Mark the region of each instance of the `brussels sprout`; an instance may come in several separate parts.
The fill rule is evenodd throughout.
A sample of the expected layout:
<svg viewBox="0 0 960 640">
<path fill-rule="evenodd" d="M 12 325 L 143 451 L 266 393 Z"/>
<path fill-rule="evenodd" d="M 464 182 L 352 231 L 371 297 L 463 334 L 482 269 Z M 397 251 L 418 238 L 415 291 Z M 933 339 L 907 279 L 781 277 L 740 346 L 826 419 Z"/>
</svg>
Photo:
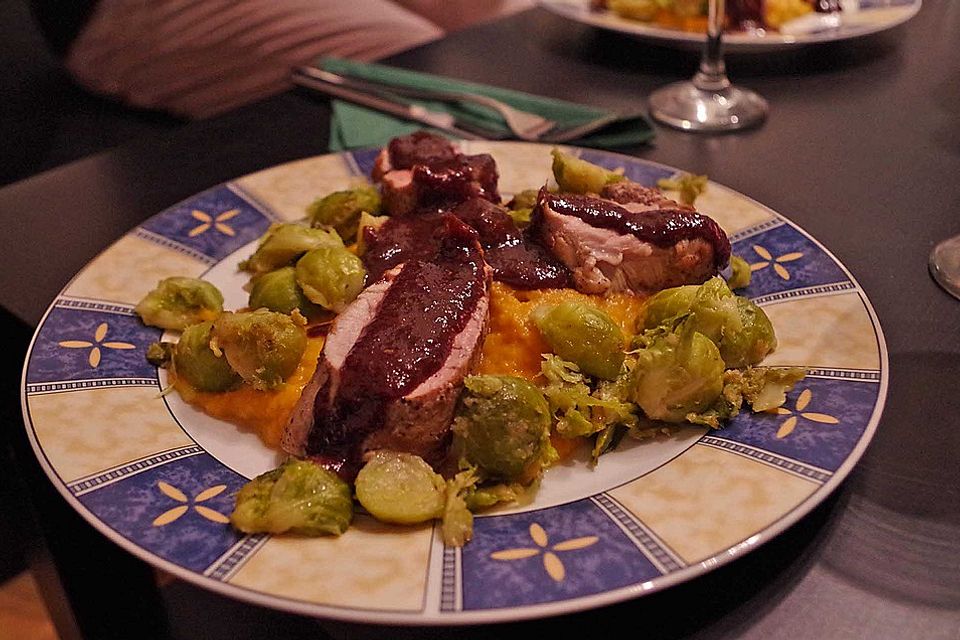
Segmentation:
<svg viewBox="0 0 960 640">
<path fill-rule="evenodd" d="M 552 448 L 549 444 L 550 410 L 542 394 L 534 385 L 523 379 L 509 376 L 484 375 L 467 377 L 453 427 L 455 442 L 464 459 L 488 476 L 509 481 L 533 479 L 539 470 L 545 454 Z"/>
<path fill-rule="evenodd" d="M 747 298 L 733 294 L 721 277 L 715 277 L 698 286 L 690 285 L 663 290 L 650 298 L 644 306 L 643 327 L 648 330 L 682 323 L 685 327 L 700 332 L 716 343 L 727 366 L 736 368 L 758 363 L 776 347 L 776 339 L 772 325 L 764 312 Z"/>
<path fill-rule="evenodd" d="M 428 521 L 443 516 L 446 481 L 438 474 L 420 456 L 389 451 L 376 451 L 360 470 L 355 481 L 356 496 L 361 505 L 376 519 L 385 522 L 401 524 L 414 524 Z"/>
<path fill-rule="evenodd" d="M 507 206 L 507 212 L 517 226 L 522 228 L 526 226 L 530 223 L 533 210 L 537 202 L 539 191 L 534 189 L 528 189 L 515 194 Z"/>
<path fill-rule="evenodd" d="M 585 194 L 590 193 L 599 194 L 605 185 L 623 180 L 623 175 L 562 152 L 557 149 L 553 149 L 552 154 L 553 158 L 552 169 L 556 181 L 561 191 Z"/>
<path fill-rule="evenodd" d="M 746 288 L 750 284 L 752 273 L 750 266 L 742 257 L 733 254 L 730 259 L 731 276 L 727 279 L 727 284 L 730 289 L 737 289 Z"/>
<path fill-rule="evenodd" d="M 383 224 L 389 219 L 389 216 L 374 216 L 362 211 L 358 223 L 356 251 L 358 255 L 363 255 L 366 251 L 366 242 L 364 236 L 364 230 L 368 227 L 375 229 L 379 228 Z"/>
<path fill-rule="evenodd" d="M 293 223 L 273 224 L 261 239 L 258 247 L 253 255 L 239 265 L 239 269 L 258 275 L 291 265 L 304 254 L 313 249 L 320 247 L 343 247 L 343 243 L 338 234 L 322 229 L 314 229 Z"/>
<path fill-rule="evenodd" d="M 309 301 L 295 280 L 295 267 L 285 267 L 256 277 L 253 281 L 248 304 L 251 309 L 265 308 L 272 311 L 288 314 L 297 309 L 306 316 L 312 318 L 324 313 L 322 309 Z"/>
<path fill-rule="evenodd" d="M 738 368 L 759 363 L 777 347 L 777 341 L 773 326 L 765 312 L 753 302 L 745 297 L 737 296 L 736 301 L 740 319 L 740 330 L 733 332 L 725 332 L 719 345 L 721 354 L 728 367 Z"/>
<path fill-rule="evenodd" d="M 657 181 L 657 186 L 661 189 L 675 191 L 679 192 L 680 201 L 686 204 L 692 205 L 698 196 L 706 190 L 708 183 L 708 177 L 705 175 L 695 175 L 687 173 L 683 173 L 668 179 L 661 179 Z"/>
<path fill-rule="evenodd" d="M 172 357 L 173 369 L 177 377 L 184 380 L 197 390 L 212 392 L 225 391 L 241 383 L 242 379 L 231 367 L 226 358 L 215 353 L 210 345 L 213 323 L 203 322 L 187 327 L 182 333 L 179 340 L 174 347 Z"/>
<path fill-rule="evenodd" d="M 324 308 L 338 313 L 357 297 L 363 287 L 366 274 L 365 268 L 359 257 L 342 247 L 322 247 L 310 251 L 296 262 L 296 279 L 308 299 Z"/>
<path fill-rule="evenodd" d="M 660 3 L 656 0 L 608 0 L 608 5 L 609 10 L 624 18 L 648 22 L 654 20 L 660 9 Z"/>
<path fill-rule="evenodd" d="M 306 345 L 306 332 L 291 316 L 262 309 L 250 312 L 229 312 L 222 314 L 214 324 L 213 335 L 216 347 L 221 350 L 232 368 L 248 383 L 258 389 L 271 389 L 280 385 L 297 368 Z"/>
<path fill-rule="evenodd" d="M 135 311 L 145 324 L 171 330 L 181 330 L 192 324 L 204 321 L 212 321 L 222 312 L 224 298 L 215 286 L 201 279 L 182 277 L 170 277 L 160 281 L 157 287 L 147 294 L 135 307 Z"/>
<path fill-rule="evenodd" d="M 310 536 L 329 535 L 340 535 L 348 528 L 353 516 L 353 506 L 350 487 L 335 474 L 312 462 L 295 460 L 285 463 L 276 469 L 261 475 L 244 485 L 237 494 L 236 505 L 230 518 L 233 526 L 242 532 L 251 533 L 263 532 L 276 534 L 289 533 Z"/>
<path fill-rule="evenodd" d="M 575 363 L 584 373 L 601 378 L 611 380 L 617 378 L 624 360 L 624 337 L 622 331 L 608 315 L 591 305 L 572 301 L 565 301 L 553 306 L 543 306 L 536 309 L 533 314 L 535 323 L 552 351 L 563 359 Z"/>
<path fill-rule="evenodd" d="M 381 198 L 378 190 L 370 185 L 364 185 L 356 188 L 332 193 L 311 203 L 307 208 L 307 213 L 312 227 L 333 227 L 345 241 L 351 241 L 357 236 L 359 219 L 362 212 L 373 214 L 379 213 L 381 208 Z"/>
<path fill-rule="evenodd" d="M 723 386 L 724 363 L 714 342 L 698 331 L 688 329 L 682 333 L 664 332 L 651 338 L 647 347 L 638 350 L 632 380 L 632 398 L 649 418 L 669 422 L 682 422 L 688 414 L 702 412 L 709 408 L 720 394 Z"/>
<path fill-rule="evenodd" d="M 473 516 L 466 502 L 466 496 L 473 490 L 478 481 L 478 476 L 472 468 L 457 474 L 446 484 L 446 498 L 443 511 L 441 529 L 445 545 L 452 547 L 461 547 L 472 537 L 473 529 Z"/>
</svg>

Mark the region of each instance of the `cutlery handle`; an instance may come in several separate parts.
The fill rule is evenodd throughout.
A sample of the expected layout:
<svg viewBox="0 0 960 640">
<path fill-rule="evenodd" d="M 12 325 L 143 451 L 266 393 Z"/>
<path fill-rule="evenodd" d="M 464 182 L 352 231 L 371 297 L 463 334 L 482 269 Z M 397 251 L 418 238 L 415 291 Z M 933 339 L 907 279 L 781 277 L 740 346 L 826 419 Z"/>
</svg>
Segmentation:
<svg viewBox="0 0 960 640">
<path fill-rule="evenodd" d="M 468 140 L 478 140 L 489 139 L 489 137 L 468 131 L 456 125 L 453 115 L 428 110 L 420 106 L 396 102 L 379 94 L 367 93 L 301 73 L 296 69 L 292 77 L 295 84 L 319 92 L 404 119 L 424 124 L 451 133 Z"/>
</svg>

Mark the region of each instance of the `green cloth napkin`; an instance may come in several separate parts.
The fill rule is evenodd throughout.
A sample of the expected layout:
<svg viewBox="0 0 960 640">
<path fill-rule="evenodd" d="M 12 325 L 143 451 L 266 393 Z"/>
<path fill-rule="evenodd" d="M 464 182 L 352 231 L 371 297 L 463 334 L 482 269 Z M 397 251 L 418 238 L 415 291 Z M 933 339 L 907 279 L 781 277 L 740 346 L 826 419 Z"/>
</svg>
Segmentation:
<svg viewBox="0 0 960 640">
<path fill-rule="evenodd" d="M 607 113 L 602 109 L 491 86 L 461 81 L 446 77 L 410 71 L 373 63 L 365 63 L 336 58 L 322 58 L 318 65 L 327 71 L 370 81 L 422 89 L 468 92 L 487 96 L 567 125 L 577 125 Z M 392 138 L 425 128 L 425 125 L 400 119 L 371 109 L 334 99 L 330 136 L 330 149 L 334 151 L 383 145 Z M 603 129 L 566 144 L 599 148 L 612 148 L 636 145 L 648 142 L 654 135 L 653 128 L 643 115 L 629 114 Z M 449 112 L 467 121 L 506 132 L 507 128 L 500 115 L 490 109 L 478 105 L 411 100 L 433 110 Z"/>
</svg>

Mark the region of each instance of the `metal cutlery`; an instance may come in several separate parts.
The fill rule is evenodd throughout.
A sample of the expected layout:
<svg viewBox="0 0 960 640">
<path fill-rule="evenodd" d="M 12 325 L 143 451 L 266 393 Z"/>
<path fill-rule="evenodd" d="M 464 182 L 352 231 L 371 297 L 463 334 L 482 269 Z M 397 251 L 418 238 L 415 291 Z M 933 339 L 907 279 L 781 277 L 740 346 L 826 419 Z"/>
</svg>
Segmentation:
<svg viewBox="0 0 960 640">
<path fill-rule="evenodd" d="M 623 118 L 622 114 L 610 113 L 581 124 L 565 128 L 555 121 L 536 114 L 521 110 L 489 97 L 470 93 L 426 90 L 382 84 L 340 75 L 310 66 L 303 66 L 293 69 L 293 80 L 296 84 L 403 118 L 423 123 L 461 136 L 466 139 L 496 139 L 513 138 L 534 142 L 561 143 L 577 139 Z M 509 134 L 459 119 L 448 113 L 433 111 L 405 101 L 401 98 L 476 104 L 499 112 L 510 131 Z"/>
</svg>

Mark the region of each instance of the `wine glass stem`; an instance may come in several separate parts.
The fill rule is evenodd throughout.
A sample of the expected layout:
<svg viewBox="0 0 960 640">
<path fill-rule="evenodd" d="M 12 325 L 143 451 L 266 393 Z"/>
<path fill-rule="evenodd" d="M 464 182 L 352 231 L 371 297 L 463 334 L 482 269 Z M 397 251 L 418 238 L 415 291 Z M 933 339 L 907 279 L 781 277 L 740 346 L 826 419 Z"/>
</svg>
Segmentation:
<svg viewBox="0 0 960 640">
<path fill-rule="evenodd" d="M 725 21 L 725 0 L 709 0 L 707 37 L 700 63 L 700 67 L 693 79 L 693 84 L 699 89 L 706 91 L 720 91 L 729 87 L 730 83 L 726 75 L 723 53 L 722 35 Z"/>
</svg>

